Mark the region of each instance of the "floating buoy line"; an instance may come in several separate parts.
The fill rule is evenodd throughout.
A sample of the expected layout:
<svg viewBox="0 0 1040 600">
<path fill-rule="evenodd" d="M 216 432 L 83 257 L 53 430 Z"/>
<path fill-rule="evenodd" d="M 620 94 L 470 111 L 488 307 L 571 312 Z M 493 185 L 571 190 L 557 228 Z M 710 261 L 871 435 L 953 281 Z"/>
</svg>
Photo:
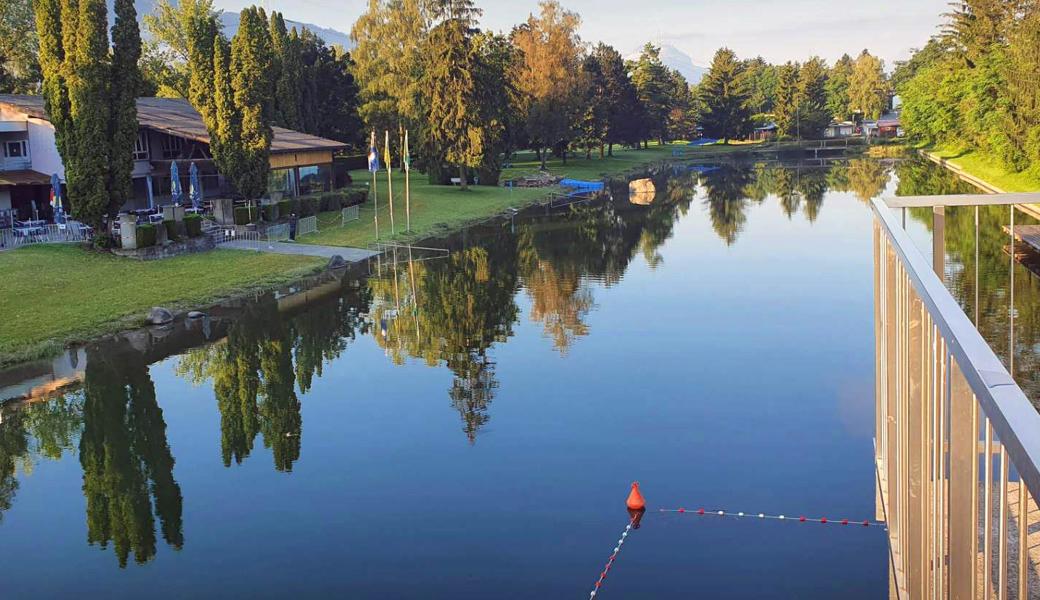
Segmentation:
<svg viewBox="0 0 1040 600">
<path fill-rule="evenodd" d="M 792 516 L 759 512 L 731 511 L 720 509 L 707 509 L 703 508 L 689 509 L 679 507 L 655 509 L 657 514 L 678 514 L 691 516 L 758 520 L 771 520 L 798 523 L 810 523 L 850 527 L 887 529 L 887 523 L 867 519 L 861 520 L 844 518 L 834 519 L 823 517 Z M 590 600 L 595 598 L 600 591 L 624 544 L 628 537 L 634 530 L 639 528 L 641 520 L 646 512 L 646 502 L 639 488 L 639 482 L 633 482 L 626 504 L 630 517 L 629 521 L 615 545 L 590 594 Z"/>
<path fill-rule="evenodd" d="M 838 519 L 829 519 L 825 517 L 814 518 L 803 516 L 789 516 L 781 514 L 777 515 L 762 513 L 725 511 L 727 510 L 708 510 L 701 508 L 691 510 L 680 507 L 672 509 L 657 509 L 657 513 L 670 513 L 685 514 L 697 516 L 707 516 L 752 519 L 766 519 L 802 523 L 814 523 L 835 525 L 886 528 L 886 523 L 867 520 L 855 520 L 846 518 Z"/>
</svg>

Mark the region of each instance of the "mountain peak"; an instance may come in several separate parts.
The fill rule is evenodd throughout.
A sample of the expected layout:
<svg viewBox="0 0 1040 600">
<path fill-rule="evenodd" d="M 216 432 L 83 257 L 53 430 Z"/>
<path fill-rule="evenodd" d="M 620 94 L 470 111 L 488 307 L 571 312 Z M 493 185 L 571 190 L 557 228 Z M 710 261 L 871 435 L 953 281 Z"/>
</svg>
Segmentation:
<svg viewBox="0 0 1040 600">
<path fill-rule="evenodd" d="M 707 71 L 706 68 L 695 64 L 693 60 L 689 55 L 673 45 L 655 41 L 654 44 L 660 47 L 660 58 L 665 65 L 670 68 L 679 71 L 687 81 L 689 83 L 694 85 L 699 83 Z M 633 60 L 637 59 L 643 48 L 641 47 L 629 54 L 626 58 Z"/>
</svg>

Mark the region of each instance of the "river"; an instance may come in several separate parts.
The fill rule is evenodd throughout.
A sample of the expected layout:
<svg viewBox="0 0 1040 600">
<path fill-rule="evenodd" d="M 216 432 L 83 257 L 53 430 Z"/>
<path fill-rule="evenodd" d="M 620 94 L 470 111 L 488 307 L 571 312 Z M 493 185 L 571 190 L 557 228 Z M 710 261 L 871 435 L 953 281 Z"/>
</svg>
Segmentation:
<svg viewBox="0 0 1040 600">
<path fill-rule="evenodd" d="M 611 199 L 548 210 L 537 208 L 423 245 L 450 248 L 450 254 L 401 247 L 368 266 L 369 274 L 323 285 L 321 297 L 303 306 L 271 295 L 215 310 L 207 320 L 95 344 L 65 356 L 70 379 L 38 401 L 7 404 L 0 425 L 0 552 L 5 597 L 101 596 L 132 597 L 336 595 L 354 598 L 587 598 L 629 517 L 624 505 L 631 481 L 638 480 L 651 508 L 628 537 L 598 597 L 875 598 L 888 594 L 888 556 L 884 529 L 656 512 L 661 507 L 861 520 L 877 517 L 873 455 L 874 384 L 872 216 L 867 200 L 876 196 L 961 189 L 938 167 L 914 161 L 857 160 L 825 166 L 756 165 L 658 168 L 632 196 L 626 181 L 614 184 Z"/>
</svg>

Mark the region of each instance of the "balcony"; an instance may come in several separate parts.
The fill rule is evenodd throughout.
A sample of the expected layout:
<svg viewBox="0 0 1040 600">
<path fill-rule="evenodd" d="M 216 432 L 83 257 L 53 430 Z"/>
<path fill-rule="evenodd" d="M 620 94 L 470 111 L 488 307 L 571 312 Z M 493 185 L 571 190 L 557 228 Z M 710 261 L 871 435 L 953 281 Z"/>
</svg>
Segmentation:
<svg viewBox="0 0 1040 600">
<path fill-rule="evenodd" d="M 1011 226 L 1008 241 L 1011 284 L 1005 310 L 1011 323 L 1009 348 L 1014 348 L 1014 273 L 1017 254 L 1014 240 L 1016 205 L 1038 202 L 1040 195 L 902 197 L 886 202 L 874 199 L 875 227 L 876 434 L 875 441 L 879 494 L 889 531 L 894 598 L 1035 598 L 1040 554 L 1035 538 L 1040 519 L 1036 502 L 1040 488 L 1040 414 L 943 282 L 947 214 L 950 207 L 976 207 L 974 229 L 976 254 L 979 236 L 979 207 L 1006 206 Z M 933 259 L 930 265 L 906 231 L 906 209 L 929 211 Z M 902 220 L 892 209 L 903 209 Z"/>
<path fill-rule="evenodd" d="M 0 171 L 18 171 L 31 169 L 31 157 L 15 157 L 17 158 L 0 157 Z"/>
</svg>

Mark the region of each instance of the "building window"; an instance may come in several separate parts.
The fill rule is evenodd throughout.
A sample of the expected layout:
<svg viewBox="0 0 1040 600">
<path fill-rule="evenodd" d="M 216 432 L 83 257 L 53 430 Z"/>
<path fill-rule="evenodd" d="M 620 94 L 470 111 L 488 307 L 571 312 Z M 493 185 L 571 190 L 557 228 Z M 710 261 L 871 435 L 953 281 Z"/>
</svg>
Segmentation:
<svg viewBox="0 0 1040 600">
<path fill-rule="evenodd" d="M 28 157 L 28 148 L 27 141 L 23 140 L 17 140 L 13 141 L 7 141 L 4 146 L 4 155 L 9 158 L 24 158 Z"/>
<path fill-rule="evenodd" d="M 181 156 L 183 143 L 183 139 L 181 138 L 168 135 L 164 135 L 161 140 L 160 144 L 163 160 L 171 160 L 179 158 Z"/>
<path fill-rule="evenodd" d="M 136 161 L 145 161 L 149 159 L 147 132 L 145 131 L 140 131 L 135 143 L 133 158 Z"/>
<path fill-rule="evenodd" d="M 304 195 L 329 191 L 331 187 L 331 177 L 332 173 L 331 164 L 323 164 L 303 167 L 299 167 L 299 194 Z"/>
</svg>

